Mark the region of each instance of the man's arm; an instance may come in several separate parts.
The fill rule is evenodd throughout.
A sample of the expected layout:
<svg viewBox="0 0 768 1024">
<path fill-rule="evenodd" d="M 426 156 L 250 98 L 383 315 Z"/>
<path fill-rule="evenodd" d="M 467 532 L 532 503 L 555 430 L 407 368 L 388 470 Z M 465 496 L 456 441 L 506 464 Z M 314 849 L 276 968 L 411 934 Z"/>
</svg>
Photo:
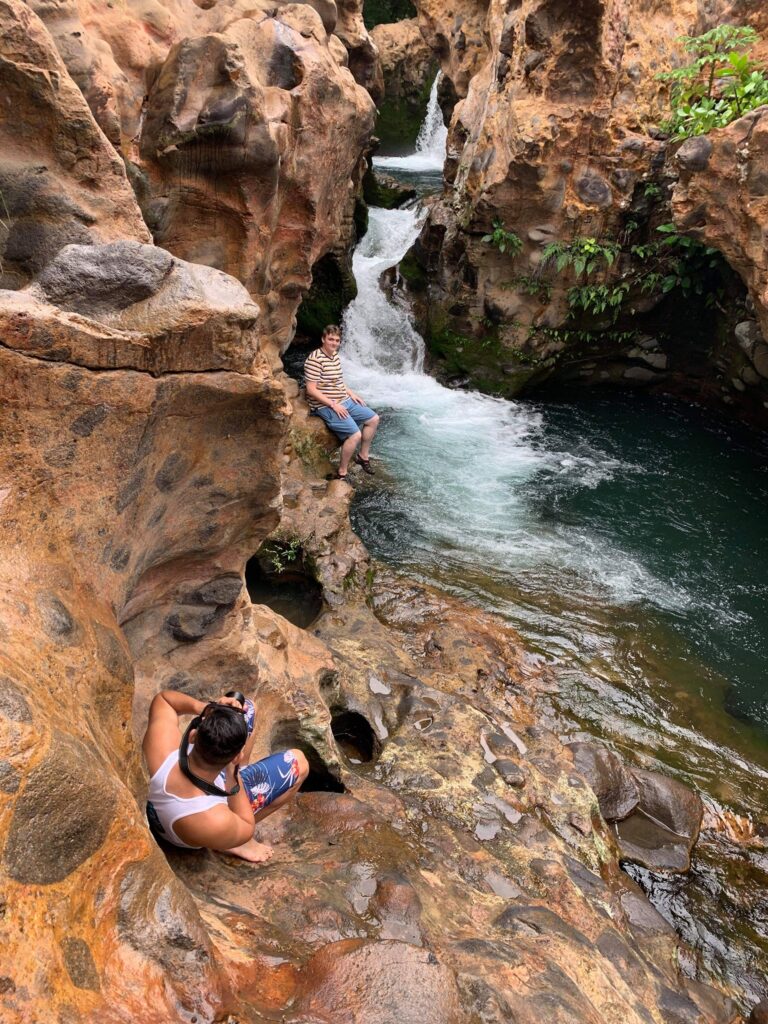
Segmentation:
<svg viewBox="0 0 768 1024">
<path fill-rule="evenodd" d="M 348 410 L 338 402 L 322 393 L 315 382 L 308 379 L 306 381 L 306 391 L 309 397 L 330 408 L 338 415 L 342 418 L 347 418 L 349 414 Z"/>
<path fill-rule="evenodd" d="M 179 715 L 200 714 L 205 707 L 205 703 L 180 692 L 171 690 L 163 690 L 154 697 L 150 705 L 147 728 L 142 745 L 150 776 L 155 773 L 171 751 L 178 748 L 180 742 Z"/>
</svg>

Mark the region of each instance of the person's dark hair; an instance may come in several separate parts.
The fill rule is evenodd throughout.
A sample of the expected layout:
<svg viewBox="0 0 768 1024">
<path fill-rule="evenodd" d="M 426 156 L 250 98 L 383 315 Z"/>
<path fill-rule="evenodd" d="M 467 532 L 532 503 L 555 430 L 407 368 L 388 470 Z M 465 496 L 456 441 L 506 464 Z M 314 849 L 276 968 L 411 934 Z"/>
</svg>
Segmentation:
<svg viewBox="0 0 768 1024">
<path fill-rule="evenodd" d="M 242 749 L 248 739 L 248 730 L 244 716 L 239 710 L 225 705 L 214 705 L 204 716 L 202 721 L 198 727 L 195 742 L 195 749 L 201 758 L 208 763 L 215 766 L 223 766 L 230 762 Z"/>
<path fill-rule="evenodd" d="M 322 334 L 323 338 L 331 334 L 336 334 L 341 335 L 341 328 L 337 325 L 333 324 L 329 324 L 324 327 Z"/>
</svg>

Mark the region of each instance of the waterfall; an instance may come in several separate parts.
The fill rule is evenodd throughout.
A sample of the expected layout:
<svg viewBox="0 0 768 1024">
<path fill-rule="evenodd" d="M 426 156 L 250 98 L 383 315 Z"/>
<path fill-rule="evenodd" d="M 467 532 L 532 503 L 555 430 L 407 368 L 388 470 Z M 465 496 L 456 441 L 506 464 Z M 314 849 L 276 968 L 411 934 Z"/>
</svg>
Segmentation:
<svg viewBox="0 0 768 1024">
<path fill-rule="evenodd" d="M 438 91 L 443 72 L 438 72 L 432 85 L 425 119 L 418 134 L 415 153 L 405 157 L 374 157 L 373 166 L 384 169 L 417 172 L 442 171 L 448 131 L 443 122 L 442 112 L 438 103 Z"/>
</svg>

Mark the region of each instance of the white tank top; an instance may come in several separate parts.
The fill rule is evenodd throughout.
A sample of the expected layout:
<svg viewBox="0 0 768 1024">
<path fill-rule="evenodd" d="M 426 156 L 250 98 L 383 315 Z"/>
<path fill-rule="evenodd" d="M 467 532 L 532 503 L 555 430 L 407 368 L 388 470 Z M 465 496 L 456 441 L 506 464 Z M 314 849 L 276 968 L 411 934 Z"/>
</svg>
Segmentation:
<svg viewBox="0 0 768 1024">
<path fill-rule="evenodd" d="M 163 837 L 175 845 L 189 849 L 201 849 L 183 842 L 176 834 L 172 826 L 176 821 L 187 816 L 208 810 L 222 803 L 227 803 L 227 797 L 202 794 L 196 797 L 184 798 L 168 792 L 166 788 L 166 783 L 169 773 L 178 762 L 178 749 L 170 753 L 157 771 L 151 778 L 149 783 L 148 800 L 152 805 L 165 832 Z M 215 780 L 217 785 L 224 787 L 224 771 Z"/>
</svg>

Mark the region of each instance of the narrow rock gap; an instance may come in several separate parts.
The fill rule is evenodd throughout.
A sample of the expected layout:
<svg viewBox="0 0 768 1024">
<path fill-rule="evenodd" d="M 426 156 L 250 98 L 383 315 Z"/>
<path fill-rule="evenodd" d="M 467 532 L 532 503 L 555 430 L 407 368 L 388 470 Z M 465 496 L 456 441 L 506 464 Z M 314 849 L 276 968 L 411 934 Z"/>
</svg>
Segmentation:
<svg viewBox="0 0 768 1024">
<path fill-rule="evenodd" d="M 339 709 L 334 712 L 332 718 L 332 731 L 336 742 L 351 764 L 367 764 L 376 760 L 381 750 L 381 744 L 370 724 L 364 716 L 358 712 L 345 709 Z"/>
</svg>

